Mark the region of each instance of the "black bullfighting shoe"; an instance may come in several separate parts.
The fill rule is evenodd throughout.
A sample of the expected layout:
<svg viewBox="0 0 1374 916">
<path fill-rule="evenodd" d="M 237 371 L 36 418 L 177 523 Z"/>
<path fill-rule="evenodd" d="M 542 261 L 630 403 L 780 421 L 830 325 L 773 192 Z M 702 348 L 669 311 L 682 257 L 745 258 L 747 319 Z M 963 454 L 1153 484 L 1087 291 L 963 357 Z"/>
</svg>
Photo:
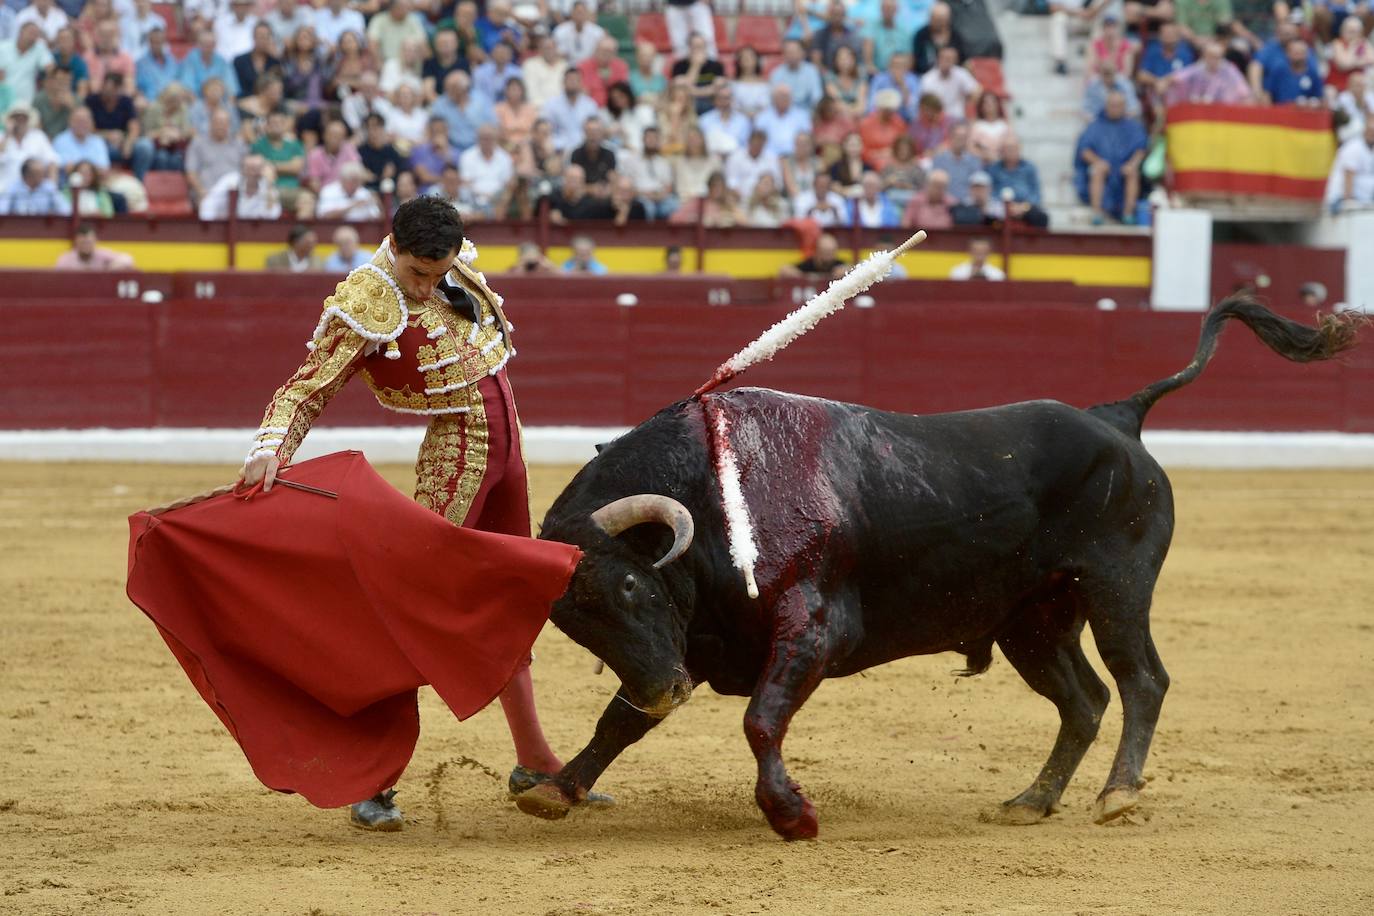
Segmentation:
<svg viewBox="0 0 1374 916">
<path fill-rule="evenodd" d="M 552 774 L 542 773 L 526 767 L 517 765 L 511 772 L 508 782 L 509 799 L 513 799 L 534 786 L 548 782 L 553 778 Z M 614 797 L 608 794 L 590 790 L 582 803 L 592 808 L 609 808 L 617 805 Z"/>
<path fill-rule="evenodd" d="M 349 824 L 361 829 L 390 832 L 402 830 L 404 820 L 402 812 L 393 802 L 396 793 L 396 789 L 389 789 L 365 801 L 352 804 L 349 808 Z"/>
</svg>

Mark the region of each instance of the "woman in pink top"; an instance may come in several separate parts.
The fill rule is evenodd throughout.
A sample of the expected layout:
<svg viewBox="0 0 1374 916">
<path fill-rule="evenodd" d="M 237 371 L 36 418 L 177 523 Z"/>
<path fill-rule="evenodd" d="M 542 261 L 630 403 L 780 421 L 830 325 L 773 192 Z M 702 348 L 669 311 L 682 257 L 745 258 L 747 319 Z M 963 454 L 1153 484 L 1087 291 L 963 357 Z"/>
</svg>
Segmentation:
<svg viewBox="0 0 1374 916">
<path fill-rule="evenodd" d="M 813 117 L 812 137 L 817 146 L 823 149 L 830 148 L 837 151 L 844 138 L 857 130 L 857 122 L 834 96 L 826 96 L 821 99 L 816 108 Z"/>
<path fill-rule="evenodd" d="M 969 143 L 973 152 L 986 162 L 991 162 L 999 158 L 1002 144 L 1006 138 L 1015 135 L 1005 114 L 1002 100 L 993 92 L 985 90 L 979 97 L 975 107 L 976 117 L 971 126 Z"/>
<path fill-rule="evenodd" d="M 1133 73 L 1136 49 L 1134 43 L 1123 36 L 1120 21 L 1113 16 L 1109 15 L 1103 18 L 1101 34 L 1091 42 L 1091 57 L 1086 68 L 1087 73 L 1092 74 L 1096 72 L 1101 61 L 1110 60 L 1116 64 L 1118 72 L 1129 75 Z"/>
<path fill-rule="evenodd" d="M 502 138 L 508 150 L 521 146 L 529 139 L 538 113 L 527 99 L 527 89 L 522 79 L 512 78 L 506 83 L 502 100 L 494 106 L 494 112 L 498 122 Z"/>
</svg>

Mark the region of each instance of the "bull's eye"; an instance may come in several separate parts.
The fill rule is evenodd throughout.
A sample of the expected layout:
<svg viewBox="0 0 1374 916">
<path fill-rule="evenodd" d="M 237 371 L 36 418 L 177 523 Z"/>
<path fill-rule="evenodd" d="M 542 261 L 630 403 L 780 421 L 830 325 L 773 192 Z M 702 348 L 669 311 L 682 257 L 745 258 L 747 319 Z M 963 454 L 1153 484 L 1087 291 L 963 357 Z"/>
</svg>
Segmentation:
<svg viewBox="0 0 1374 916">
<path fill-rule="evenodd" d="M 625 596 L 629 597 L 633 595 L 637 587 L 637 582 L 633 574 L 627 574 L 622 584 L 622 590 Z"/>
</svg>

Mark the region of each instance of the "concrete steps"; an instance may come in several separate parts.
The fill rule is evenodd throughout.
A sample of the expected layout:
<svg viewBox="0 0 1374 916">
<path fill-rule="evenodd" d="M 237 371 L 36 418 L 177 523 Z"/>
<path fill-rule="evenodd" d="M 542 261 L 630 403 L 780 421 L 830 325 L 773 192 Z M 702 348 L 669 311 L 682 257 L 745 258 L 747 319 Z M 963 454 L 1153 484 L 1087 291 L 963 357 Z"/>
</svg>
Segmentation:
<svg viewBox="0 0 1374 916">
<path fill-rule="evenodd" d="M 1049 49 L 1049 17 L 1027 16 L 1004 10 L 997 22 L 1006 55 L 1002 65 L 1013 98 L 1011 112 L 1014 128 L 1022 141 L 1023 155 L 1040 169 L 1043 201 L 1053 227 L 1061 229 L 1090 229 L 1090 211 L 1080 204 L 1072 186 L 1072 152 L 1078 136 L 1085 123 L 1081 110 L 1084 87 L 1083 56 L 1086 45 L 1085 37 L 1071 35 L 1068 76 L 1055 75 Z"/>
</svg>

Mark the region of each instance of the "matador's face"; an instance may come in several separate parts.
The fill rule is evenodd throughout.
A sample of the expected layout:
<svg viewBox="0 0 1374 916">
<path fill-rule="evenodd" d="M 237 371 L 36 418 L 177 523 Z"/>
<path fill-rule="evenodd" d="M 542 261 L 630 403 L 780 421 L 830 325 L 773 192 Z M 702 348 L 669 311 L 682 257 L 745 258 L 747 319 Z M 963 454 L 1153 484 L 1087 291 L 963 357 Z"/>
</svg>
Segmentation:
<svg viewBox="0 0 1374 916">
<path fill-rule="evenodd" d="M 417 302 L 424 302 L 432 296 L 436 287 L 451 267 L 458 252 L 452 250 L 446 257 L 438 259 L 428 259 L 397 250 L 394 238 L 389 238 L 388 242 L 394 259 L 394 272 L 398 283 L 407 297 Z"/>
</svg>

